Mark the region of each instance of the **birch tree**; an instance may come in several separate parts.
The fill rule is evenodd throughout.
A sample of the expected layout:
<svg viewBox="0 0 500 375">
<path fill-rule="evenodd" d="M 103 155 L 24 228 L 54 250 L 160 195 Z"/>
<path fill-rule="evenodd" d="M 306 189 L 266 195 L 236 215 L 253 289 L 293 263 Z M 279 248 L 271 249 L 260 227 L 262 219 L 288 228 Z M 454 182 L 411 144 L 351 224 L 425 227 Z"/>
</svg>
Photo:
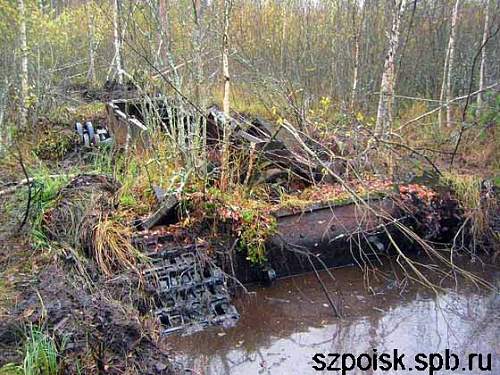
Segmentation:
<svg viewBox="0 0 500 375">
<path fill-rule="evenodd" d="M 359 7 L 355 1 L 353 14 L 354 34 L 354 61 L 353 78 L 353 82 L 351 92 L 351 100 L 350 104 L 351 110 L 354 108 L 357 92 L 358 83 L 359 67 L 360 42 L 360 38 L 364 19 L 364 13 L 365 5 L 364 7 L 365 0 L 361 0 Z"/>
<path fill-rule="evenodd" d="M 459 12 L 460 0 L 456 0 L 452 15 L 450 35 L 449 46 L 448 72 L 447 83 L 447 95 L 446 99 L 447 105 L 447 126 L 451 127 L 453 122 L 452 107 L 448 104 L 452 99 L 453 87 L 454 62 L 456 41 L 457 23 Z"/>
<path fill-rule="evenodd" d="M 180 85 L 180 80 L 175 63 L 171 45 L 170 25 L 169 14 L 169 0 L 159 0 L 159 8 L 161 40 L 161 50 L 162 58 L 164 66 L 168 66 L 173 75 L 176 86 L 179 87 Z"/>
<path fill-rule="evenodd" d="M 192 0 L 194 27 L 192 35 L 192 42 L 194 55 L 195 85 L 195 97 L 198 104 L 203 106 L 205 99 L 205 97 L 202 86 L 203 80 L 203 67 L 202 56 L 203 52 L 204 24 L 203 20 L 204 14 L 208 5 L 206 0 Z"/>
<path fill-rule="evenodd" d="M 227 173 L 229 160 L 229 144 L 231 136 L 230 117 L 230 86 L 229 61 L 229 37 L 230 15 L 232 4 L 232 0 L 223 0 L 223 26 L 222 49 L 222 62 L 223 84 L 223 110 L 225 117 L 223 140 L 223 158 L 222 156 L 221 186 L 223 190 L 227 187 L 228 179 Z"/>
<path fill-rule="evenodd" d="M 20 76 L 20 111 L 19 124 L 21 128 L 26 128 L 28 120 L 28 112 L 27 103 L 29 87 L 28 86 L 28 50 L 27 43 L 26 20 L 26 13 L 24 0 L 18 0 L 19 24 L 19 37 L 21 57 Z"/>
<path fill-rule="evenodd" d="M 87 4 L 86 6 L 87 10 L 88 37 L 89 43 L 88 48 L 89 64 L 87 76 L 87 80 L 92 84 L 95 84 L 96 80 L 95 65 L 95 17 L 93 13 L 93 9 Z"/>
<path fill-rule="evenodd" d="M 482 42 L 481 61 L 480 65 L 479 84 L 479 89 L 480 91 L 477 97 L 477 113 L 479 116 L 483 106 L 483 94 L 482 92 L 484 89 L 486 69 L 486 60 L 487 56 L 486 51 L 486 44 L 488 39 L 489 23 L 489 16 L 490 0 L 485 0 L 485 14 L 483 35 Z"/>
<path fill-rule="evenodd" d="M 399 45 L 400 27 L 402 18 L 407 4 L 407 0 L 398 0 L 400 1 L 395 1 L 392 10 L 392 25 L 389 37 L 389 45 L 385 60 L 380 89 L 380 95 L 377 113 L 375 132 L 378 137 L 386 137 L 387 131 L 391 129 L 393 117 L 392 114 L 392 109 L 394 100 L 395 68 L 395 56 Z"/>
<path fill-rule="evenodd" d="M 229 62 L 229 28 L 231 4 L 231 0 L 224 0 L 224 21 L 223 32 L 222 61 L 223 83 L 224 84 L 223 89 L 224 94 L 223 97 L 223 111 L 228 118 L 230 114 L 230 85 Z"/>
<path fill-rule="evenodd" d="M 118 83 L 123 85 L 123 70 L 122 65 L 121 44 L 120 21 L 119 15 L 120 7 L 119 0 L 113 0 L 113 40 L 114 44 L 115 52 L 114 60 Z"/>
<path fill-rule="evenodd" d="M 452 13 L 450 29 L 450 35 L 445 60 L 443 78 L 440 99 L 440 105 L 443 105 L 445 93 L 446 93 L 446 100 L 445 104 L 446 110 L 446 126 L 449 127 L 452 125 L 452 109 L 449 103 L 452 99 L 452 83 L 453 75 L 456 38 L 456 30 L 459 12 L 460 0 L 456 0 Z M 439 118 L 438 120 L 441 127 L 443 127 L 443 112 L 441 108 L 439 112 Z"/>
</svg>

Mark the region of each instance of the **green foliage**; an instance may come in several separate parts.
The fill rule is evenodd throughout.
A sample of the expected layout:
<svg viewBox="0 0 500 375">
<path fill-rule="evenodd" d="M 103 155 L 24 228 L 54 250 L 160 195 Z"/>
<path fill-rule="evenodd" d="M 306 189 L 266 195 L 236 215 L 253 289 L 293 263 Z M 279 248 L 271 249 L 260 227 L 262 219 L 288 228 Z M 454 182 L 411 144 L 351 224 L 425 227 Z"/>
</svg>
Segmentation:
<svg viewBox="0 0 500 375">
<path fill-rule="evenodd" d="M 58 366 L 58 351 L 53 339 L 44 333 L 38 328 L 31 326 L 29 336 L 25 345 L 25 355 L 23 363 L 24 375 L 57 375 L 59 371 Z"/>
<path fill-rule="evenodd" d="M 262 202 L 247 196 L 244 192 L 246 188 L 242 187 L 236 187 L 232 193 L 227 193 L 213 187 L 203 196 L 203 204 L 195 205 L 203 210 L 198 215 L 204 220 L 208 217 L 215 222 L 213 236 L 217 238 L 223 234 L 219 232 L 221 229 L 220 223 L 231 225 L 231 236 L 237 236 L 239 240 L 239 249 L 246 252 L 248 260 L 254 264 L 261 264 L 267 261 L 265 245 L 270 236 L 276 233 L 277 225 L 276 219 L 270 212 L 269 207 Z"/>
<path fill-rule="evenodd" d="M 247 251 L 247 259 L 254 264 L 262 264 L 267 261 L 265 244 L 269 237 L 275 233 L 277 228 L 277 223 L 275 217 L 268 215 L 264 215 L 256 210 L 246 209 L 241 212 L 240 243 L 240 248 Z"/>
<path fill-rule="evenodd" d="M 67 154 L 74 149 L 77 142 L 77 137 L 73 132 L 67 131 L 62 132 L 57 129 L 49 128 L 41 135 L 41 138 L 38 143 L 34 148 L 33 151 L 36 156 L 43 160 L 60 160 Z"/>
<path fill-rule="evenodd" d="M 0 368 L 0 375 L 24 375 L 24 372 L 22 367 L 16 364 L 12 363 L 8 363 L 6 364 Z"/>
<path fill-rule="evenodd" d="M 59 191 L 68 181 L 68 176 L 59 176 L 55 177 L 50 175 L 48 169 L 40 168 L 32 173 L 34 180 L 32 189 L 31 224 L 31 230 L 30 234 L 33 248 L 40 249 L 49 248 L 50 244 L 43 228 L 43 220 L 45 212 L 53 206 L 55 197 L 56 197 Z M 24 199 L 27 200 L 27 191 L 22 193 Z"/>
</svg>

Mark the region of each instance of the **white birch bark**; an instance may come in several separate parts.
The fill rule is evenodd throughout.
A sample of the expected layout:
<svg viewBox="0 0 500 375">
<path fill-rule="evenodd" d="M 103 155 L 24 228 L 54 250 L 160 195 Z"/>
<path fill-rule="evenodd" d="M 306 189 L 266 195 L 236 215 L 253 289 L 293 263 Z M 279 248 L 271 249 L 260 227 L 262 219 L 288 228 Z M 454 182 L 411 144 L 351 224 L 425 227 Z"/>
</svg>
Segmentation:
<svg viewBox="0 0 500 375">
<path fill-rule="evenodd" d="M 28 84 L 28 52 L 27 43 L 26 20 L 26 14 L 24 0 L 18 0 L 18 8 L 20 21 L 19 24 L 19 30 L 20 46 L 21 56 L 20 79 L 20 111 L 19 124 L 21 128 L 25 128 L 27 126 L 28 118 L 28 114 L 27 101 L 29 89 Z"/>
<path fill-rule="evenodd" d="M 356 18 L 357 20 L 357 25 L 354 32 L 354 58 L 353 81 L 351 95 L 350 108 L 353 110 L 356 99 L 358 83 L 359 67 L 360 40 L 361 32 L 363 27 L 364 19 L 364 6 L 365 0 L 362 0 L 360 4 L 358 9 L 354 15 L 354 24 L 356 25 Z"/>
<path fill-rule="evenodd" d="M 444 109 L 443 105 L 444 103 L 447 84 L 448 61 L 449 59 L 449 51 L 447 48 L 443 69 L 443 73 L 442 82 L 439 101 L 440 108 L 438 114 L 438 123 L 441 128 L 443 127 L 443 109 Z"/>
<path fill-rule="evenodd" d="M 479 80 L 479 90 L 481 91 L 478 95 L 477 100 L 477 112 L 478 116 L 479 116 L 483 106 L 483 96 L 482 89 L 483 91 L 485 83 L 486 65 L 486 56 L 487 58 L 486 49 L 486 45 L 488 37 L 489 25 L 489 9 L 490 7 L 489 0 L 486 0 L 485 5 L 485 15 L 483 35 L 482 44 L 481 58 Z"/>
<path fill-rule="evenodd" d="M 230 117 L 230 84 L 229 63 L 228 59 L 229 55 L 229 36 L 230 14 L 232 4 L 232 0 L 223 0 L 223 15 L 224 19 L 222 45 L 222 57 L 223 89 L 223 110 L 225 117 L 225 121 L 223 135 L 223 149 L 221 175 L 221 187 L 224 191 L 228 184 L 228 178 L 227 174 L 229 166 L 229 144 L 231 136 Z"/>
<path fill-rule="evenodd" d="M 224 0 L 224 19 L 223 36 L 222 61 L 223 81 L 224 85 L 223 106 L 223 111 L 228 118 L 230 114 L 230 84 L 229 63 L 228 59 L 229 53 L 229 28 L 230 16 L 231 0 Z"/>
<path fill-rule="evenodd" d="M 173 75 L 176 86 L 179 87 L 180 81 L 175 63 L 172 52 L 171 45 L 169 21 L 169 16 L 168 11 L 169 5 L 168 0 L 159 0 L 159 13 L 161 37 L 160 44 L 161 42 L 161 53 L 163 64 L 168 66 L 171 71 Z"/>
<path fill-rule="evenodd" d="M 452 15 L 451 24 L 450 36 L 448 48 L 449 53 L 448 60 L 447 87 L 446 101 L 447 103 L 446 110 L 447 108 L 447 120 L 446 118 L 447 127 L 451 127 L 453 124 L 453 119 L 452 108 L 449 104 L 449 101 L 452 100 L 453 89 L 452 85 L 454 70 L 454 59 L 456 39 L 457 25 L 460 4 L 460 0 L 456 0 Z"/>
<path fill-rule="evenodd" d="M 195 86 L 195 97 L 198 105 L 203 106 L 206 100 L 202 85 L 203 83 L 203 64 L 202 60 L 203 50 L 203 38 L 204 32 L 203 27 L 203 16 L 208 5 L 206 0 L 192 0 L 193 4 L 194 24 L 194 28 L 192 38 L 192 42 L 194 54 Z"/>
<path fill-rule="evenodd" d="M 394 99 L 395 61 L 395 57 L 399 44 L 400 26 L 402 17 L 404 13 L 407 4 L 407 0 L 399 0 L 393 8 L 393 17 L 392 26 L 389 38 L 389 48 L 385 60 L 380 89 L 380 93 L 375 130 L 376 135 L 383 138 L 392 126 L 392 110 Z"/>
<path fill-rule="evenodd" d="M 123 72 L 122 65 L 121 46 L 121 42 L 119 26 L 119 0 L 113 0 L 113 37 L 115 52 L 115 60 L 114 58 L 116 72 L 119 84 L 123 84 Z"/>
<path fill-rule="evenodd" d="M 89 64 L 87 76 L 88 81 L 92 84 L 96 83 L 95 63 L 95 23 L 94 16 L 91 9 L 87 5 L 87 12 L 88 32 L 89 46 L 88 44 L 89 51 L 88 49 L 89 57 Z"/>
</svg>

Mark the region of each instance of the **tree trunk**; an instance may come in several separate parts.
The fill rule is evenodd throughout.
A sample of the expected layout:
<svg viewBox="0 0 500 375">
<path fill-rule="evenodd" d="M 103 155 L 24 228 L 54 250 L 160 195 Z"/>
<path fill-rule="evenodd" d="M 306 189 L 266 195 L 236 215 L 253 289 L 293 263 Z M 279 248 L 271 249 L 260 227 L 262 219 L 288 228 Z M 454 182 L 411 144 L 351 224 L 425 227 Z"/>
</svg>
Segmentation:
<svg viewBox="0 0 500 375">
<path fill-rule="evenodd" d="M 203 64 L 202 60 L 203 46 L 203 37 L 204 33 L 203 26 L 203 19 L 204 13 L 207 7 L 207 0 L 192 0 L 193 5 L 194 27 L 192 38 L 192 42 L 194 54 L 195 76 L 195 98 L 198 105 L 203 106 L 206 99 L 202 86 L 203 82 Z"/>
<path fill-rule="evenodd" d="M 360 5 L 360 9 L 358 9 L 356 4 L 355 6 L 357 10 L 353 13 L 354 29 L 355 27 L 354 36 L 354 60 L 353 81 L 351 93 L 350 107 L 353 111 L 355 103 L 357 92 L 358 83 L 359 67 L 360 39 L 363 24 L 364 20 L 364 5 L 365 1 L 362 1 Z"/>
<path fill-rule="evenodd" d="M 89 66 L 87 75 L 87 79 L 91 84 L 95 84 L 96 80 L 95 65 L 95 22 L 93 12 L 94 11 L 87 6 L 87 10 L 88 32 L 89 44 L 88 48 L 89 56 Z"/>
<path fill-rule="evenodd" d="M 231 136 L 230 117 L 230 84 L 229 63 L 228 59 L 229 53 L 229 35 L 230 13 L 232 5 L 232 0 L 224 0 L 224 20 L 222 46 L 222 61 L 223 83 L 224 84 L 223 91 L 223 110 L 225 119 L 223 139 L 223 151 L 221 177 L 221 187 L 224 191 L 228 184 L 229 145 Z"/>
<path fill-rule="evenodd" d="M 122 66 L 121 45 L 120 31 L 119 29 L 120 25 L 119 20 L 119 0 L 113 0 L 113 36 L 115 52 L 115 67 L 119 85 L 120 84 L 123 84 L 123 70 Z"/>
<path fill-rule="evenodd" d="M 452 108 L 449 104 L 450 100 L 453 100 L 452 96 L 453 92 L 452 88 L 454 61 L 455 48 L 456 40 L 456 28 L 458 17 L 460 2 L 460 0 L 456 0 L 452 15 L 451 24 L 450 36 L 448 48 L 448 65 L 446 99 L 447 118 L 446 123 L 447 127 L 451 127 L 453 124 Z"/>
<path fill-rule="evenodd" d="M 482 44 L 481 59 L 479 79 L 479 90 L 482 91 L 478 94 L 477 101 L 477 115 L 479 116 L 481 112 L 483 105 L 483 95 L 482 90 L 484 90 L 486 69 L 486 48 L 485 44 L 487 43 L 489 27 L 489 0 L 486 0 L 485 7 L 485 15 L 483 35 Z"/>
<path fill-rule="evenodd" d="M 443 67 L 443 73 L 442 82 L 439 100 L 439 105 L 441 106 L 438 113 L 438 123 L 441 128 L 443 127 L 443 107 L 445 99 L 445 96 L 447 84 L 447 76 L 448 66 L 449 54 L 449 50 L 447 49 L 445 57 L 445 59 Z"/>
<path fill-rule="evenodd" d="M 230 14 L 231 0 L 224 0 L 224 26 L 223 31 L 222 66 L 224 87 L 223 104 L 223 110 L 227 118 L 230 114 L 230 97 L 229 99 L 230 91 L 230 84 L 229 63 L 228 59 L 229 53 L 229 26 Z"/>
<path fill-rule="evenodd" d="M 160 28 L 160 32 L 161 54 L 162 58 L 163 66 L 168 66 L 172 74 L 174 82 L 178 89 L 180 85 L 180 78 L 176 67 L 171 45 L 170 24 L 168 9 L 169 9 L 169 4 L 168 0 L 159 0 L 158 8 L 159 12 Z"/>
<path fill-rule="evenodd" d="M 21 53 L 20 82 L 20 111 L 19 124 L 22 129 L 26 128 L 28 120 L 28 113 L 27 100 L 29 91 L 28 82 L 28 52 L 27 43 L 26 20 L 25 7 L 24 0 L 18 0 L 18 8 L 20 21 L 19 26 L 20 49 Z"/>
<path fill-rule="evenodd" d="M 375 132 L 378 137 L 384 138 L 392 126 L 392 110 L 394 99 L 395 57 L 399 44 L 400 26 L 402 17 L 406 7 L 407 0 L 400 0 L 395 6 L 393 10 L 393 17 L 392 26 L 389 39 L 389 48 L 385 60 L 384 69 L 381 82 L 380 91 L 380 95 L 377 114 Z"/>
</svg>

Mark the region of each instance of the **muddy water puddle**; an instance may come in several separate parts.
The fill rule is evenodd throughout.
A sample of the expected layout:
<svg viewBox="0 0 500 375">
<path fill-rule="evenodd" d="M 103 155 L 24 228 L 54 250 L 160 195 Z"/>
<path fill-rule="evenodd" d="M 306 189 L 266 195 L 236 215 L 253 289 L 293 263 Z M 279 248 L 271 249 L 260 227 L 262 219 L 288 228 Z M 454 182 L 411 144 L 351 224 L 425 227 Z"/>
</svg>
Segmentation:
<svg viewBox="0 0 500 375">
<path fill-rule="evenodd" d="M 249 289 L 252 295 L 238 298 L 236 304 L 241 314 L 241 318 L 237 326 L 229 329 L 213 328 L 187 336 L 165 338 L 172 348 L 172 358 L 195 374 L 314 374 L 312 357 L 316 353 L 373 353 L 374 347 L 378 353 L 391 352 L 396 348 L 412 362 L 417 353 L 443 352 L 447 349 L 464 356 L 470 353 L 492 353 L 492 374 L 500 374 L 499 348 L 500 324 L 500 297 L 497 293 L 463 285 L 459 288 L 447 288 L 437 294 L 414 286 L 401 288 L 393 278 L 370 278 L 369 288 L 359 269 L 353 267 L 333 270 L 337 282 L 332 282 L 324 272 L 320 275 L 330 292 L 340 287 L 343 298 L 343 320 L 335 318 L 315 275 L 310 274 L 279 280 L 271 287 L 255 286 Z M 490 281 L 498 280 L 498 272 L 490 272 L 486 275 Z M 383 372 L 354 370 L 350 373 L 370 374 Z"/>
</svg>

